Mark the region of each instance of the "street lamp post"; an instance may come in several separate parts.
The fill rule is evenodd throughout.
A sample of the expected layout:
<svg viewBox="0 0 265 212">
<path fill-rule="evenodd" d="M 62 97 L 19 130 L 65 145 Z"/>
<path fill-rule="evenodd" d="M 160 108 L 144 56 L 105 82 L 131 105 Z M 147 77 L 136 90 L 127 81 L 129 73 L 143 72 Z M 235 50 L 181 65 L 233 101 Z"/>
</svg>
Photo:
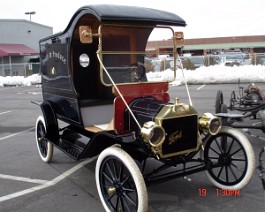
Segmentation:
<svg viewBox="0 0 265 212">
<path fill-rule="evenodd" d="M 33 15 L 37 13 L 34 11 L 30 11 L 32 12 L 25 12 L 25 15 L 30 15 L 30 23 L 31 21 L 31 15 Z"/>
</svg>

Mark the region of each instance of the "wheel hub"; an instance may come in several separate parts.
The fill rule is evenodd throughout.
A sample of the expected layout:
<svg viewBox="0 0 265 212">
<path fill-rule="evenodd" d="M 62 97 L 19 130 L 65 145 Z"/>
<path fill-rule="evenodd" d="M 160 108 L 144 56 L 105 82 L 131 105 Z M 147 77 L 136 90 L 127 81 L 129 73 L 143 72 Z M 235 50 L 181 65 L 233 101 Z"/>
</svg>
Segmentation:
<svg viewBox="0 0 265 212">
<path fill-rule="evenodd" d="M 116 182 L 115 181 L 114 186 L 117 194 L 120 198 L 123 194 L 123 188 L 121 184 L 122 183 Z"/>
<path fill-rule="evenodd" d="M 115 194 L 116 192 L 116 191 L 115 187 L 111 187 L 107 189 L 107 192 L 109 196 L 111 196 Z"/>
<path fill-rule="evenodd" d="M 219 163 L 223 165 L 227 165 L 231 164 L 231 156 L 229 154 L 225 153 L 221 154 L 218 160 Z"/>
<path fill-rule="evenodd" d="M 123 188 L 121 184 L 122 183 L 116 182 L 114 182 L 113 185 L 113 187 L 108 188 L 108 189 L 107 191 L 109 196 L 111 196 L 115 194 L 116 194 L 120 197 L 123 196 Z"/>
</svg>

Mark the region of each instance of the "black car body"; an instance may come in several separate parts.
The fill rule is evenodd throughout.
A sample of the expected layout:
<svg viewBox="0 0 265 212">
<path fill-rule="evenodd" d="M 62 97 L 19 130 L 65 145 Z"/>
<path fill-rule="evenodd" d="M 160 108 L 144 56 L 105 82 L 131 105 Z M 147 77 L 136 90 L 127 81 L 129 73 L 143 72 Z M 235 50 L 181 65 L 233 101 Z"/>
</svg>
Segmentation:
<svg viewBox="0 0 265 212">
<path fill-rule="evenodd" d="M 43 101 L 34 103 L 39 104 L 44 114 L 37 119 L 36 126 L 36 140 L 39 153 L 43 161 L 50 163 L 54 146 L 77 160 L 99 155 L 96 167 L 96 181 L 100 198 L 104 207 L 108 211 L 147 211 L 148 203 L 145 182 L 158 182 L 200 171 L 206 171 L 211 181 L 221 188 L 239 189 L 246 185 L 253 172 L 253 157 L 252 150 L 246 138 L 234 129 L 227 128 L 221 129 L 221 124 L 219 119 L 208 112 L 200 116 L 191 104 L 181 103 L 179 98 L 172 102 L 168 92 L 170 80 L 150 79 L 151 68 L 146 65 L 146 58 L 157 53 L 149 45 L 149 40 L 154 38 L 158 35 L 166 35 L 171 43 L 170 48 L 160 50 L 163 54 L 172 56 L 174 60 L 172 80 L 176 79 L 176 62 L 179 50 L 183 47 L 184 42 L 182 33 L 174 31 L 172 27 L 183 27 L 187 24 L 183 19 L 172 13 L 146 8 L 128 6 L 108 5 L 92 5 L 80 8 L 73 16 L 67 28 L 61 33 L 42 39 L 40 45 Z M 228 181 L 227 174 L 222 172 L 224 166 L 231 166 L 232 162 L 231 155 L 226 149 L 218 156 L 212 158 L 213 149 L 217 148 L 215 142 L 222 142 L 221 137 L 232 138 L 230 149 L 236 144 L 241 147 L 235 154 L 242 151 L 245 159 L 240 165 L 243 171 L 239 176 Z M 162 165 L 153 171 L 146 171 L 146 164 L 149 159 L 154 159 Z M 180 167 L 185 167 L 172 172 L 158 174 L 168 167 Z M 203 156 L 198 158 L 192 158 L 205 147 Z M 187 162 L 197 162 L 196 166 L 186 167 Z M 213 169 L 220 169 L 219 174 L 214 173 Z M 244 148 L 249 148 L 249 154 Z M 158 34 L 156 30 L 163 31 Z M 216 161 L 216 157 L 222 158 Z"/>
</svg>

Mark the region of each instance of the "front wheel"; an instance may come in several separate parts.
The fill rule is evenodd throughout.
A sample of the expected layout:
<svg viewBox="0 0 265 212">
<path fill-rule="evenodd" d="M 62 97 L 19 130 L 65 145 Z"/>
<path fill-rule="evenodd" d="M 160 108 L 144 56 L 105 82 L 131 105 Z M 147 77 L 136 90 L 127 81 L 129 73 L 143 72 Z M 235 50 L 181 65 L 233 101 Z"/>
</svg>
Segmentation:
<svg viewBox="0 0 265 212">
<path fill-rule="evenodd" d="M 37 119 L 35 127 L 35 130 L 36 142 L 39 154 L 42 160 L 47 163 L 52 159 L 53 153 L 53 145 L 47 140 L 46 135 L 47 132 L 46 127 L 45 121 L 43 117 L 44 116 L 39 116 Z"/>
<path fill-rule="evenodd" d="M 135 162 L 128 153 L 127 153 L 118 146 L 113 146 L 104 150 L 99 156 L 96 165 L 96 183 L 99 195 L 102 203 L 106 211 L 131 211 L 146 212 L 148 207 L 148 200 L 146 186 L 141 172 Z"/>
<path fill-rule="evenodd" d="M 223 189 L 237 190 L 241 189 L 247 185 L 251 178 L 254 172 L 255 166 L 255 157 L 253 149 L 247 138 L 239 131 L 230 127 L 222 127 L 222 128 L 219 134 L 206 138 L 205 150 L 204 151 L 204 160 L 209 161 L 211 168 L 206 171 L 206 174 L 212 183 L 216 186 Z"/>
</svg>

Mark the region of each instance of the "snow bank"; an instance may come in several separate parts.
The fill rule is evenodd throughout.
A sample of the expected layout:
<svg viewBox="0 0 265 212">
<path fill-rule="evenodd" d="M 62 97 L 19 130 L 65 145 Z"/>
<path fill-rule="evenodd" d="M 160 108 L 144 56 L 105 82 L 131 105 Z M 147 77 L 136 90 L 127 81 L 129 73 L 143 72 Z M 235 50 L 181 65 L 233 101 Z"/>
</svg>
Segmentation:
<svg viewBox="0 0 265 212">
<path fill-rule="evenodd" d="M 188 84 L 200 84 L 223 83 L 237 83 L 239 78 L 241 82 L 251 83 L 249 82 L 265 82 L 265 66 L 258 65 L 256 66 L 252 65 L 238 66 L 230 67 L 222 65 L 214 65 L 216 66 L 205 67 L 201 67 L 195 70 L 185 70 L 183 71 Z M 164 80 L 173 79 L 173 71 L 168 69 L 163 72 L 148 73 L 148 80 L 154 81 L 158 79 Z M 177 71 L 177 80 L 171 83 L 171 85 L 176 86 L 180 85 L 184 83 L 184 78 L 181 70 L 179 68 Z"/>
<path fill-rule="evenodd" d="M 241 82 L 265 82 L 265 66 L 258 65 L 258 66 L 251 65 L 239 66 L 229 67 L 221 65 L 215 65 L 217 66 L 203 67 L 199 68 L 193 71 L 187 71 L 187 70 L 184 72 L 187 80 L 188 84 L 198 84 L 203 83 L 207 84 L 214 83 L 237 83 L 239 78 Z"/>
<path fill-rule="evenodd" d="M 35 74 L 28 77 L 18 76 L 10 76 L 4 77 L 0 76 L 0 87 L 7 86 L 29 86 L 33 84 L 37 84 L 41 83 L 41 76 L 39 74 Z"/>
<path fill-rule="evenodd" d="M 214 65 L 216 66 L 202 67 L 195 70 L 184 70 L 184 74 L 188 84 L 200 84 L 223 83 L 237 83 L 239 78 L 241 82 L 249 83 L 254 82 L 265 82 L 265 66 L 259 65 L 250 65 L 238 66 L 230 67 L 222 65 Z M 18 76 L 9 77 L 4 77 L 0 76 L 0 87 L 7 86 L 19 86 L 17 85 L 25 86 L 29 86 L 33 84 L 37 84 L 41 83 L 41 77 L 38 73 L 28 77 Z M 173 79 L 173 72 L 169 69 L 162 72 L 156 72 L 148 73 L 147 76 L 149 81 L 166 80 Z M 177 80 L 171 83 L 172 86 L 176 86 L 180 85 L 184 83 L 184 78 L 181 70 L 179 68 L 177 71 Z"/>
</svg>

